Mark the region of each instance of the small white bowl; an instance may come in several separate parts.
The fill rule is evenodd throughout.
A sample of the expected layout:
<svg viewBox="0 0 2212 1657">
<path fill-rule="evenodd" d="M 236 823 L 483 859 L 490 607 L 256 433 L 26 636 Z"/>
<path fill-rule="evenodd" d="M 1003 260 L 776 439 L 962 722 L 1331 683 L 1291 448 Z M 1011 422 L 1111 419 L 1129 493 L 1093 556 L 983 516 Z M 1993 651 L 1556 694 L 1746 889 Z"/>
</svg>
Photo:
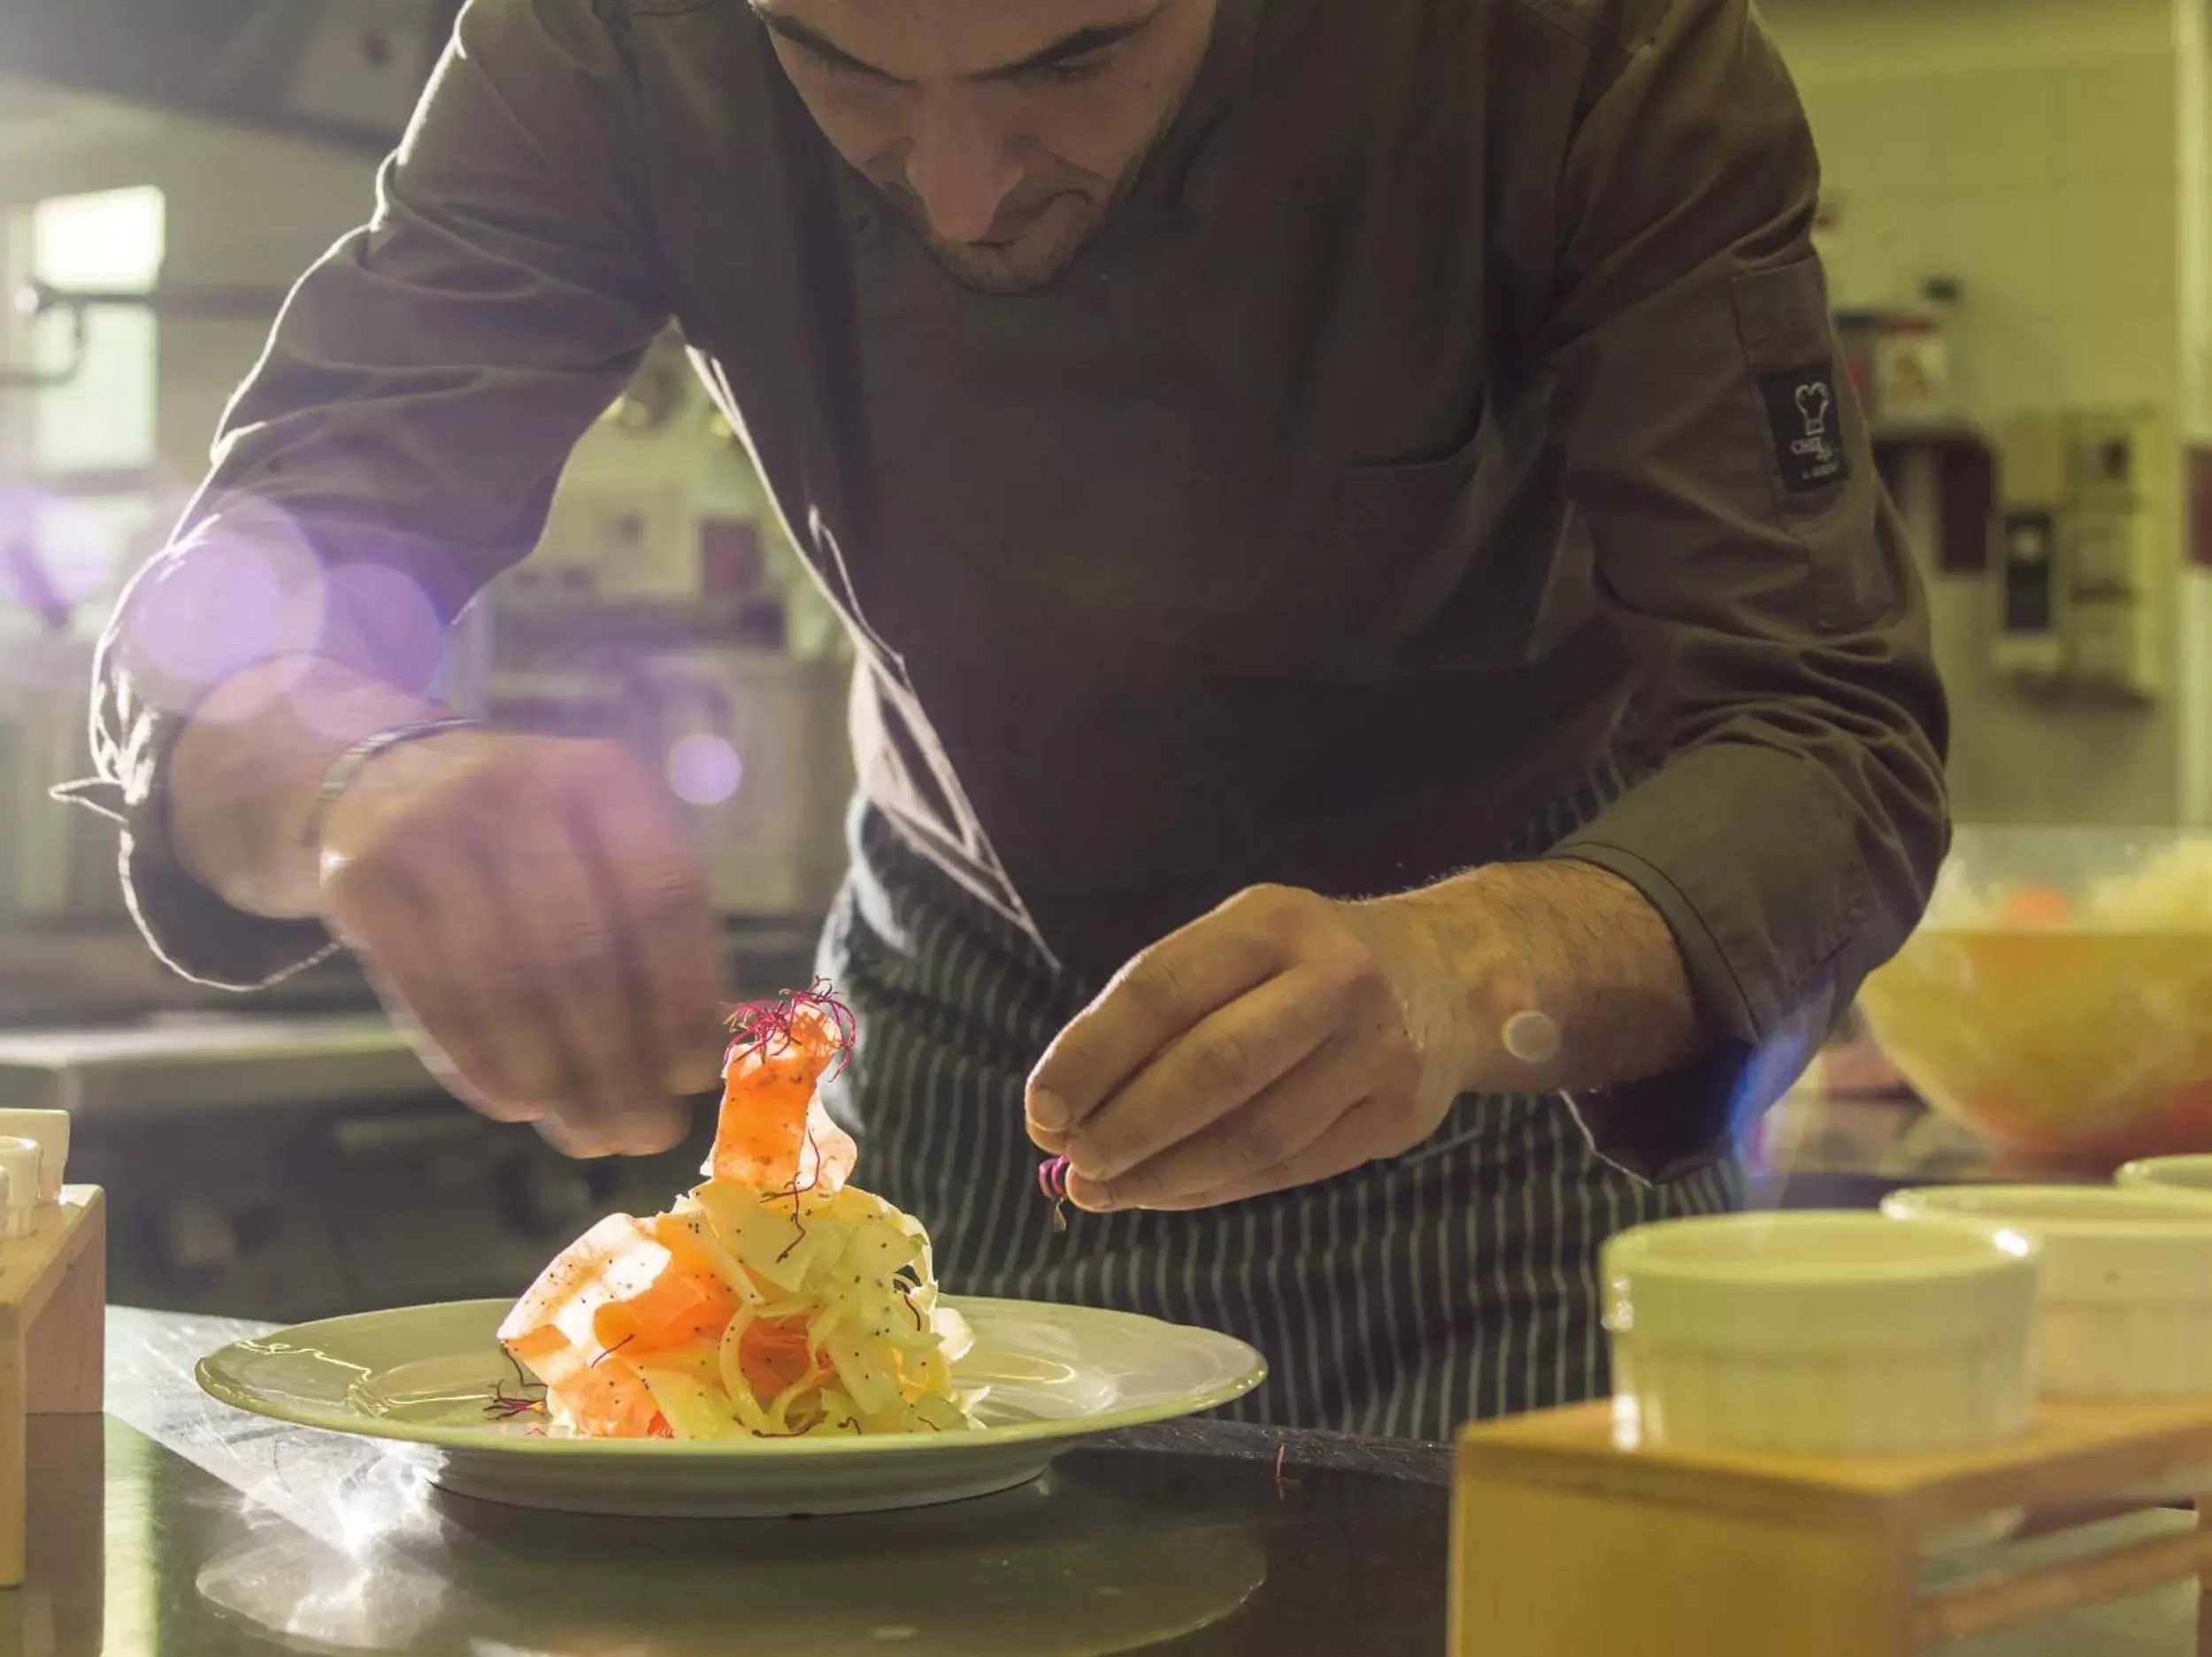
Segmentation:
<svg viewBox="0 0 2212 1657">
<path fill-rule="evenodd" d="M 1647 1441 L 1792 1454 L 1853 1455 L 1943 1452 L 2001 1441 L 2027 1431 L 2032 1405 L 2038 1250 L 2030 1238 L 1970 1225 L 1897 1225 L 1870 1212 L 1798 1211 L 1694 1218 L 1639 1226 L 1615 1236 L 1603 1248 L 1601 1268 L 1617 1394 L 1632 1399 Z"/>
<path fill-rule="evenodd" d="M 40 1148 L 40 1180 L 36 1201 L 43 1205 L 59 1201 L 65 1177 L 72 1119 L 66 1111 L 24 1109 L 0 1109 L 0 1136 L 27 1139 Z"/>
<path fill-rule="evenodd" d="M 2212 1155 L 2184 1155 L 2142 1159 L 2124 1164 L 2115 1174 L 2116 1184 L 2124 1188 L 2155 1190 L 2162 1193 L 2183 1192 L 2193 1193 L 2204 1200 L 2212 1201 Z"/>
<path fill-rule="evenodd" d="M 2043 1246 L 2039 1339 L 2039 1389 L 2048 1397 L 2086 1400 L 2139 1400 L 2212 1395 L 2212 1207 L 2201 1197 L 2140 1187 L 1993 1185 L 1926 1187 L 1893 1193 L 1882 1202 L 1883 1214 L 1900 1220 L 1965 1222 L 2029 1235 Z"/>
</svg>

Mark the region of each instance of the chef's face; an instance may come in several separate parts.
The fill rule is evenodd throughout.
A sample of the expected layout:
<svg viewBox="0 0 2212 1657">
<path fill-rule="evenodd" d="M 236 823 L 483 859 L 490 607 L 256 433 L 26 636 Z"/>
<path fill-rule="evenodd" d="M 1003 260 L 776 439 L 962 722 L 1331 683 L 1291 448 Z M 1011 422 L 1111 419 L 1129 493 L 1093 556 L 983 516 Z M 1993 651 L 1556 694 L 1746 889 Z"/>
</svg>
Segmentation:
<svg viewBox="0 0 2212 1657">
<path fill-rule="evenodd" d="M 1042 287 L 1059 274 L 1096 232 L 1187 97 L 1210 38 L 1218 0 L 751 0 L 793 84 L 839 153 L 887 196 L 956 279 L 984 292 L 1015 293 Z"/>
</svg>

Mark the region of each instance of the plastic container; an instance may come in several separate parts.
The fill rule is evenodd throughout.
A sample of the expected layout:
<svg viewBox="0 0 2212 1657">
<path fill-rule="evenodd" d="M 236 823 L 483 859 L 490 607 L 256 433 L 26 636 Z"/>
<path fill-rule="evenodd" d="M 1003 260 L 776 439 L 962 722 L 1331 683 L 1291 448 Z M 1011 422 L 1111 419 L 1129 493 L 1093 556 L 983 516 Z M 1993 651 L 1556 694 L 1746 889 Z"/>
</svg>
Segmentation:
<svg viewBox="0 0 2212 1657">
<path fill-rule="evenodd" d="M 1608 1241 L 1601 1266 L 1617 1395 L 1632 1400 L 1646 1440 L 1778 1453 L 1859 1455 L 1938 1452 L 1998 1442 L 2026 1431 L 2033 1397 L 2032 1346 L 2037 1304 L 2037 1246 L 2028 1238 L 1972 1225 L 1901 1225 L 1874 1214 L 1803 1211 L 1687 1219 L 1633 1227 Z"/>
<path fill-rule="evenodd" d="M 1958 831 L 1927 917 L 1894 960 L 1870 977 L 1858 1006 L 1884 1056 L 1932 1108 L 2014 1147 L 2122 1160 L 2212 1147 L 2212 834 L 2172 831 L 1968 828 Z"/>
</svg>

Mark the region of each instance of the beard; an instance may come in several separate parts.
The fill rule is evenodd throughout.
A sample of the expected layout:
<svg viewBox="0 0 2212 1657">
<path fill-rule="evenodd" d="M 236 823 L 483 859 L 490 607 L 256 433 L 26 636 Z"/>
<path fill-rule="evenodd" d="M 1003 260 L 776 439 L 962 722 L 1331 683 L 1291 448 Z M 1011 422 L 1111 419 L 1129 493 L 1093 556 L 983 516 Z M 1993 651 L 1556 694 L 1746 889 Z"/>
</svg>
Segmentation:
<svg viewBox="0 0 2212 1657">
<path fill-rule="evenodd" d="M 1093 242 L 1125 200 L 1183 111 L 1202 68 L 1202 54 L 1169 102 L 1160 120 L 1118 177 L 1110 183 L 1097 175 L 1075 174 L 1066 188 L 1035 197 L 1037 223 L 1004 242 L 961 242 L 938 236 L 930 226 L 925 207 L 902 180 L 879 186 L 934 261 L 958 283 L 979 294 L 1007 296 L 1040 291 L 1057 280 Z"/>
<path fill-rule="evenodd" d="M 1123 196 L 1119 187 L 1102 198 L 1071 191 L 1053 205 L 1041 224 L 1021 236 L 999 244 L 952 242 L 933 233 L 919 209 L 901 206 L 909 225 L 933 260 L 964 288 L 989 295 L 1013 295 L 1041 290 L 1057 280 L 1095 238 Z"/>
<path fill-rule="evenodd" d="M 1118 189 L 1104 201 L 1070 194 L 1041 227 L 1007 244 L 948 241 L 924 224 L 910 223 L 946 275 L 979 295 L 1031 295 L 1056 284 L 1106 224 L 1123 196 Z"/>
</svg>

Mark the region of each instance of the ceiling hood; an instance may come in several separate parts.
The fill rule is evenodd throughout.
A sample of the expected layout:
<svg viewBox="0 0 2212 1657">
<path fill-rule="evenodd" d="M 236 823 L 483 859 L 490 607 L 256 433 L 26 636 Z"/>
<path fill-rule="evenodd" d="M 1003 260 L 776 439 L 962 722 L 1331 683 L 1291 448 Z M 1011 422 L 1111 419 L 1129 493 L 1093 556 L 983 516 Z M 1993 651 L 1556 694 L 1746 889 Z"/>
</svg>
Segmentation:
<svg viewBox="0 0 2212 1657">
<path fill-rule="evenodd" d="M 461 0 L 0 0 L 0 64 L 9 76 L 380 152 L 396 140 L 452 27 Z"/>
</svg>

